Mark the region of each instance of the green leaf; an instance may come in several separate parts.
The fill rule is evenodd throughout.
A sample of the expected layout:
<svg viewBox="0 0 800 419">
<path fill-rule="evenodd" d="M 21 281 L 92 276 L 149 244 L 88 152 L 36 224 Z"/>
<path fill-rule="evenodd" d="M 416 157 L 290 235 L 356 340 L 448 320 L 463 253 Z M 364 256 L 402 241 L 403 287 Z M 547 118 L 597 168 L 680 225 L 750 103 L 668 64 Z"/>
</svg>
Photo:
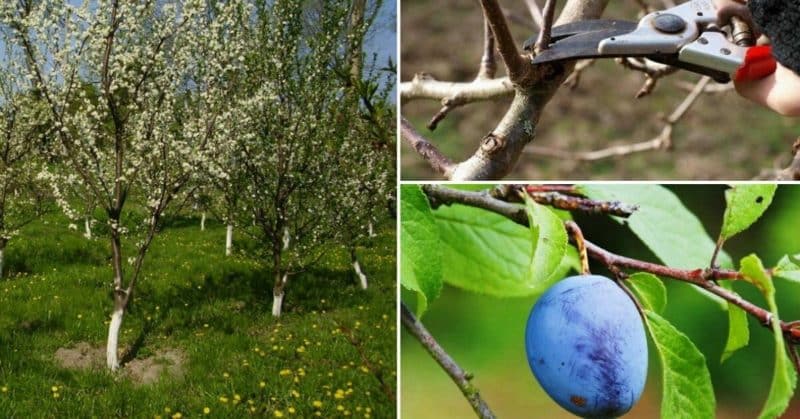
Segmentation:
<svg viewBox="0 0 800 419">
<path fill-rule="evenodd" d="M 647 320 L 646 324 L 659 355 L 663 370 L 662 389 L 661 417 L 666 419 L 681 418 L 701 419 L 706 418 L 714 418 L 715 413 L 715 398 L 709 372 L 706 365 L 704 357 L 687 336 L 676 329 L 666 320 L 651 310 L 645 310 Z"/>
<path fill-rule="evenodd" d="M 436 223 L 426 197 L 418 185 L 402 185 L 401 193 L 401 286 L 416 293 L 417 297 L 416 306 L 417 315 L 421 316 L 432 302 L 439 296 L 442 286 L 442 266 L 438 227 Z"/>
<path fill-rule="evenodd" d="M 725 362 L 736 351 L 748 345 L 750 336 L 746 312 L 737 306 L 733 304 L 728 303 L 729 330 L 726 345 L 721 358 L 721 362 Z M 719 284 L 724 288 L 733 292 L 732 284 L 728 281 L 723 281 Z"/>
<path fill-rule="evenodd" d="M 558 260 L 551 278 L 534 280 L 530 273 L 535 254 L 531 230 L 514 222 L 503 216 L 470 206 L 453 205 L 441 207 L 434 211 L 441 239 L 443 276 L 444 281 L 453 286 L 470 291 L 500 297 L 534 296 L 542 293 L 556 278 L 556 272 L 566 272 L 570 267 L 562 266 L 562 261 Z M 549 232 L 558 224 L 563 231 L 563 224 L 549 211 L 542 211 L 543 220 L 536 220 L 542 225 L 543 237 L 553 237 L 556 233 Z"/>
<path fill-rule="evenodd" d="M 786 352 L 782 331 L 780 325 L 778 309 L 775 300 L 775 291 L 774 286 L 761 261 L 756 255 L 752 254 L 742 259 L 740 263 L 740 271 L 747 281 L 755 284 L 765 296 L 772 315 L 771 323 L 775 342 L 775 361 L 773 377 L 769 394 L 766 402 L 758 418 L 775 418 L 779 416 L 786 410 L 793 395 L 796 384 L 797 377 Z"/>
<path fill-rule="evenodd" d="M 630 276 L 626 282 L 633 290 L 639 298 L 639 301 L 645 309 L 659 313 L 663 312 L 667 302 L 666 288 L 660 278 L 652 274 L 643 272 L 639 272 Z"/>
<path fill-rule="evenodd" d="M 568 239 L 564 224 L 556 214 L 548 208 L 535 202 L 525 194 L 525 200 L 532 239 L 532 256 L 529 267 L 528 281 L 535 283 L 548 282 L 554 275 L 558 270 L 566 251 Z M 552 278 L 557 280 L 562 278 Z"/>
<path fill-rule="evenodd" d="M 773 272 L 775 276 L 800 283 L 800 255 L 788 256 L 790 255 L 785 255 L 778 263 Z"/>
<path fill-rule="evenodd" d="M 725 196 L 727 204 L 726 210 L 724 216 L 722 229 L 719 237 L 724 241 L 748 228 L 756 221 L 760 218 L 772 202 L 777 186 L 776 184 L 744 184 L 742 185 L 734 185 L 729 189 L 725 191 Z"/>
<path fill-rule="evenodd" d="M 579 190 L 591 199 L 622 202 L 640 207 L 629 218 L 611 217 L 617 221 L 628 226 L 634 233 L 665 265 L 683 269 L 694 269 L 708 266 L 716 244 L 707 233 L 697 217 L 684 206 L 675 194 L 662 186 L 649 184 L 636 185 L 626 184 L 622 185 L 593 184 L 579 186 Z M 693 289 L 718 303 L 721 307 L 725 307 L 724 300 L 698 287 L 692 286 Z M 717 260 L 721 266 L 732 267 L 732 260 L 726 253 L 720 252 Z"/>
</svg>

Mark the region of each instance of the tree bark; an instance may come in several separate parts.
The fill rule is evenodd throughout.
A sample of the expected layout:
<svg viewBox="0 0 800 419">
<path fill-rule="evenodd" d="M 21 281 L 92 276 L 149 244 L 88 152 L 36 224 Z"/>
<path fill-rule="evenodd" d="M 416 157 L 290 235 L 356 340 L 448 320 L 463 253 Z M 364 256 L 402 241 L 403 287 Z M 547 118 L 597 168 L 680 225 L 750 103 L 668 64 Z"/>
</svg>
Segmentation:
<svg viewBox="0 0 800 419">
<path fill-rule="evenodd" d="M 232 223 L 227 225 L 226 234 L 225 255 L 229 257 L 232 253 L 233 228 L 233 227 Z"/>
<path fill-rule="evenodd" d="M 368 234 L 370 238 L 376 237 L 376 235 L 374 231 L 374 227 L 372 222 L 370 221 L 368 224 Z"/>
<path fill-rule="evenodd" d="M 284 228 L 283 241 L 283 250 L 287 250 L 290 246 L 291 238 L 288 228 Z"/>
<path fill-rule="evenodd" d="M 119 334 L 125 310 L 124 305 L 126 305 L 119 300 L 115 299 L 115 306 L 109 326 L 107 345 L 107 367 L 113 371 L 117 371 L 119 367 L 118 350 L 118 342 Z"/>
<path fill-rule="evenodd" d="M 201 217 L 201 231 L 205 231 L 206 213 L 204 212 L 202 212 Z"/>
<path fill-rule="evenodd" d="M 90 218 L 87 214 L 85 217 L 84 224 L 85 230 L 84 237 L 88 239 L 88 240 L 92 240 L 93 236 L 92 235 L 91 224 L 91 220 Z"/>
<path fill-rule="evenodd" d="M 282 306 L 284 295 L 285 295 L 284 288 L 287 281 L 288 274 L 284 273 L 282 276 L 280 272 L 276 272 L 275 285 L 273 289 L 273 298 L 272 315 L 275 317 L 280 317 L 282 312 Z"/>
<path fill-rule="evenodd" d="M 112 265 L 114 272 L 114 309 L 109 326 L 107 345 L 107 367 L 115 372 L 119 367 L 119 362 L 117 353 L 119 334 L 125 310 L 128 303 L 128 294 L 122 287 L 123 275 L 121 242 L 118 230 L 120 224 L 118 219 L 112 219 L 111 243 L 112 249 Z"/>
<path fill-rule="evenodd" d="M 356 249 L 353 245 L 350 250 L 351 261 L 355 272 L 359 280 L 361 288 L 366 290 L 368 286 L 367 276 L 362 272 L 356 253 Z"/>
</svg>

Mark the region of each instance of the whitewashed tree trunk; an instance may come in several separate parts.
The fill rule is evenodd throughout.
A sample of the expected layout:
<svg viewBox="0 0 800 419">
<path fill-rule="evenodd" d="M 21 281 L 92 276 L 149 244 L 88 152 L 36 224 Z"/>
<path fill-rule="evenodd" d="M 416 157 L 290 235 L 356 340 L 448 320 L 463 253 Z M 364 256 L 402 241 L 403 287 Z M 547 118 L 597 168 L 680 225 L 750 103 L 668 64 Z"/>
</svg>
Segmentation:
<svg viewBox="0 0 800 419">
<path fill-rule="evenodd" d="M 119 334 L 124 313 L 124 308 L 115 308 L 109 326 L 109 331 L 107 345 L 107 365 L 112 371 L 116 371 L 119 367 L 119 362 L 117 353 Z"/>
<path fill-rule="evenodd" d="M 0 278 L 4 277 L 3 276 L 4 262 L 4 254 L 5 250 L 4 248 L 0 248 Z"/>
<path fill-rule="evenodd" d="M 284 294 L 283 290 L 278 293 L 274 293 L 273 296 L 272 315 L 275 317 L 280 317 L 281 315 L 282 305 Z"/>
<path fill-rule="evenodd" d="M 229 224 L 227 225 L 226 236 L 225 255 L 230 256 L 232 252 L 233 229 L 233 225 Z"/>
<path fill-rule="evenodd" d="M 366 276 L 361 270 L 358 260 L 353 261 L 353 266 L 356 273 L 359 278 L 362 289 L 366 290 L 368 286 L 367 282 L 367 278 Z"/>
<path fill-rule="evenodd" d="M 358 278 L 362 289 L 366 290 L 368 286 L 367 278 L 365 274 L 361 270 L 360 264 L 357 258 L 355 247 L 351 247 L 350 252 L 351 259 L 352 265 L 356 274 Z"/>
<path fill-rule="evenodd" d="M 291 236 L 290 236 L 288 228 L 284 228 L 283 241 L 283 250 L 287 250 L 289 248 L 291 240 Z"/>
<path fill-rule="evenodd" d="M 272 315 L 275 317 L 281 317 L 283 299 L 285 294 L 284 287 L 286 283 L 288 278 L 288 274 L 283 274 L 280 284 L 273 289 L 273 298 Z"/>
<path fill-rule="evenodd" d="M 204 212 L 202 212 L 201 217 L 201 231 L 205 231 L 206 213 Z"/>
<path fill-rule="evenodd" d="M 369 222 L 368 225 L 368 233 L 370 238 L 375 237 L 376 235 L 374 232 L 374 227 L 372 222 Z"/>
<path fill-rule="evenodd" d="M 89 216 L 87 216 L 89 215 L 85 216 L 84 224 L 85 230 L 84 237 L 90 240 L 92 239 L 91 220 Z"/>
</svg>

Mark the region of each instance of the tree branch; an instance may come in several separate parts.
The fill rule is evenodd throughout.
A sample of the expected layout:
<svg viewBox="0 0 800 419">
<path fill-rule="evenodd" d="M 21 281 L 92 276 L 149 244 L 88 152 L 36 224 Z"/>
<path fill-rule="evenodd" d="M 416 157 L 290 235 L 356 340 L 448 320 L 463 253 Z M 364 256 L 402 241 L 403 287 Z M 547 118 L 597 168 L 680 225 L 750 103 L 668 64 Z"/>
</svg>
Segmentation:
<svg viewBox="0 0 800 419">
<path fill-rule="evenodd" d="M 738 271 L 712 268 L 684 269 L 675 268 L 630 258 L 612 253 L 584 239 L 587 255 L 609 267 L 612 271 L 621 268 L 650 273 L 689 283 L 704 289 L 739 307 L 759 321 L 765 327 L 771 326 L 772 313 L 744 299 L 734 292 L 721 287 L 713 281 L 720 280 L 738 280 L 744 278 Z M 478 192 L 455 190 L 436 185 L 424 185 L 423 190 L 429 198 L 434 209 L 440 205 L 462 204 L 484 209 L 502 215 L 523 226 L 528 227 L 529 223 L 524 207 L 503 201 L 491 195 L 486 191 Z M 800 344 L 792 329 L 798 323 L 781 321 L 781 328 L 787 340 L 795 344 Z"/>
<path fill-rule="evenodd" d="M 479 392 L 471 382 L 472 375 L 463 370 L 444 350 L 418 319 L 414 315 L 405 304 L 401 303 L 401 319 L 406 330 L 416 338 L 433 358 L 442 368 L 459 388 L 475 412 L 480 418 L 487 419 L 492 419 L 496 417 L 481 396 Z"/>
<path fill-rule="evenodd" d="M 401 118 L 401 130 L 402 138 L 430 164 L 432 168 L 441 174 L 447 176 L 453 168 L 453 164 L 451 160 L 441 153 L 437 148 L 418 133 L 405 118 Z"/>
</svg>

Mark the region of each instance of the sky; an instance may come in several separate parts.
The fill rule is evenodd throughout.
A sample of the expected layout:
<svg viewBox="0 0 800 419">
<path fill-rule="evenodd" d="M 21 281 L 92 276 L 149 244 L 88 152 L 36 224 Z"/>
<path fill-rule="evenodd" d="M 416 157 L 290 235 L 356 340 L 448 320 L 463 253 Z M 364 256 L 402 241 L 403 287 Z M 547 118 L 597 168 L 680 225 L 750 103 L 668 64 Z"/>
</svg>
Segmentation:
<svg viewBox="0 0 800 419">
<path fill-rule="evenodd" d="M 374 29 L 365 46 L 365 50 L 369 58 L 374 53 L 378 53 L 378 61 L 379 67 L 384 66 L 390 57 L 396 66 L 397 62 L 397 0 L 385 0 L 377 17 Z M 396 102 L 396 79 L 394 79 L 395 85 L 391 95 L 394 104 Z"/>
</svg>

